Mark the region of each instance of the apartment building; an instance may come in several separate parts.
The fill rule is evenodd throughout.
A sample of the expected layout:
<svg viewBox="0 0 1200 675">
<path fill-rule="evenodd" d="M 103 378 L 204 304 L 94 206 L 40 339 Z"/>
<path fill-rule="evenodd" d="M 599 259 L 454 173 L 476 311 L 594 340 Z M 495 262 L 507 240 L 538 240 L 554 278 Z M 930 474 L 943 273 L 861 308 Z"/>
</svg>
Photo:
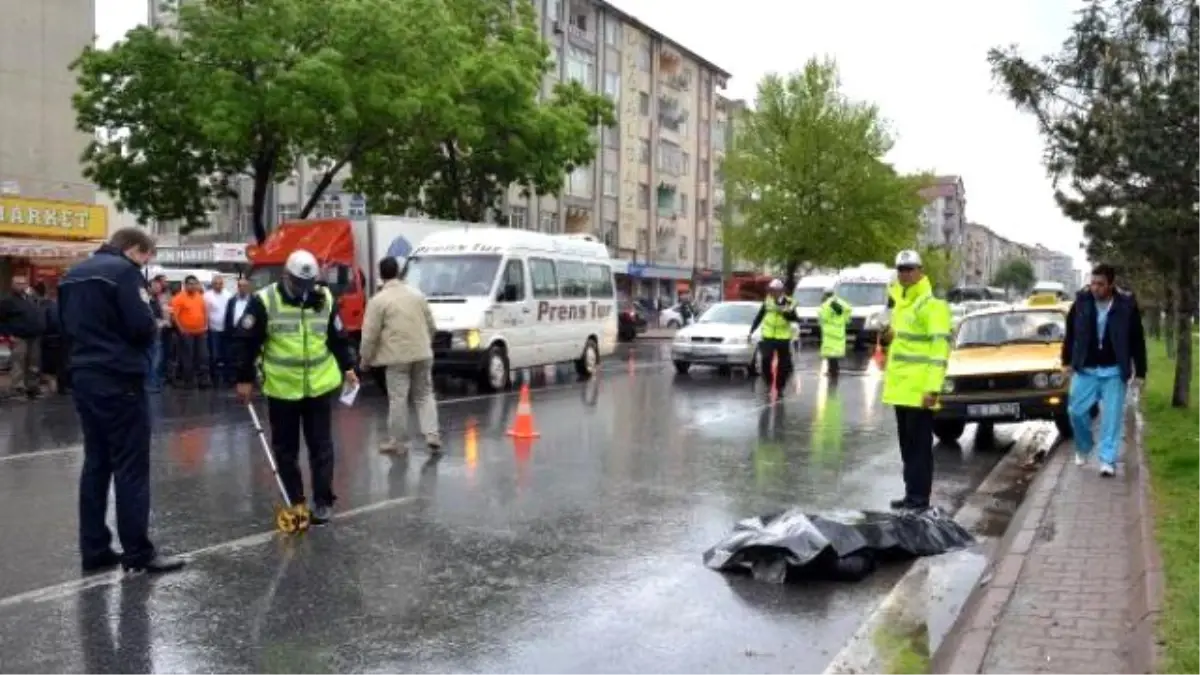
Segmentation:
<svg viewBox="0 0 1200 675">
<path fill-rule="evenodd" d="M 547 95 L 559 80 L 574 80 L 613 99 L 618 119 L 616 126 L 602 130 L 596 161 L 569 174 L 561 196 L 525 197 L 516 186 L 509 193 L 506 211 L 512 226 L 551 232 L 591 232 L 604 240 L 620 260 L 622 290 L 637 295 L 674 295 L 677 282 L 692 280 L 695 270 L 719 266 L 720 260 L 713 256 L 718 224 L 714 214 L 716 157 L 712 146 L 724 146 L 725 125 L 717 124 L 717 90 L 726 87 L 729 74 L 630 15 L 600 0 L 534 0 L 555 64 L 544 85 Z"/>
<path fill-rule="evenodd" d="M 4 27 L 5 38 L 0 39 L 0 194 L 92 204 L 95 199 L 95 187 L 83 177 L 80 157 L 91 139 L 89 135 L 76 130 L 76 121 L 71 99 L 77 87 L 69 66 L 95 38 L 95 0 L 5 0 L 0 6 L 0 22 Z"/>
<path fill-rule="evenodd" d="M 922 190 L 921 195 L 928 201 L 920 216 L 921 227 L 918 233 L 918 244 L 925 246 L 934 246 L 959 251 L 964 247 L 966 235 L 966 204 L 964 183 L 960 175 L 936 176 L 932 185 Z M 952 276 L 956 283 L 961 283 L 966 274 L 961 262 L 958 270 L 952 270 Z"/>
<path fill-rule="evenodd" d="M 1039 244 L 1032 246 L 1013 241 L 998 234 L 991 229 L 978 223 L 967 223 L 963 261 L 964 275 L 962 283 L 973 285 L 989 284 L 1001 267 L 1010 259 L 1024 259 L 1030 262 L 1037 280 L 1062 282 L 1068 289 L 1079 287 L 1081 275 L 1074 268 L 1074 260 L 1070 255 L 1049 249 Z"/>
</svg>

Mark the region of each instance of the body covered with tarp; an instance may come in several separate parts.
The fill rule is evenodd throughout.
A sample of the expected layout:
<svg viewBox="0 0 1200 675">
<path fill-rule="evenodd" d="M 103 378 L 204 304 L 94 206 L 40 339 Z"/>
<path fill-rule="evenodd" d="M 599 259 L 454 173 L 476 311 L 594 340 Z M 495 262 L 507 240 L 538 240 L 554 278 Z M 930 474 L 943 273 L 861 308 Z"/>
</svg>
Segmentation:
<svg viewBox="0 0 1200 675">
<path fill-rule="evenodd" d="M 817 515 L 806 514 L 798 509 L 790 509 L 783 512 L 742 520 L 725 539 L 704 554 L 704 562 L 709 568 L 726 572 L 749 572 L 757 579 L 778 583 L 790 580 L 815 579 L 857 581 L 871 574 L 880 563 L 939 554 L 973 544 L 973 537 L 945 513 L 935 508 L 921 512 L 839 512 Z"/>
</svg>

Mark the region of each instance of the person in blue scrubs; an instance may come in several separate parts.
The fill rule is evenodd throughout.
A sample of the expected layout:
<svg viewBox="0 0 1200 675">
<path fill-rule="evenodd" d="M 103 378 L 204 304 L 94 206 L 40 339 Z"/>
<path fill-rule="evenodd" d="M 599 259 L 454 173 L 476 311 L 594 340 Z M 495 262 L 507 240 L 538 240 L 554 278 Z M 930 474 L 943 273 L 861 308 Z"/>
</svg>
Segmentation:
<svg viewBox="0 0 1200 675">
<path fill-rule="evenodd" d="M 1131 294 L 1117 290 L 1114 283 L 1115 271 L 1111 265 L 1099 264 L 1093 270 L 1089 287 L 1079 292 L 1068 314 L 1062 350 L 1062 362 L 1072 374 L 1068 406 L 1076 448 L 1075 465 L 1085 466 L 1094 449 L 1098 455 L 1101 476 L 1114 476 L 1122 436 L 1127 385 L 1141 386 L 1147 374 L 1147 355 L 1142 319 L 1136 302 Z M 1100 434 L 1098 442 L 1092 432 L 1092 410 L 1098 401 L 1100 405 Z"/>
</svg>

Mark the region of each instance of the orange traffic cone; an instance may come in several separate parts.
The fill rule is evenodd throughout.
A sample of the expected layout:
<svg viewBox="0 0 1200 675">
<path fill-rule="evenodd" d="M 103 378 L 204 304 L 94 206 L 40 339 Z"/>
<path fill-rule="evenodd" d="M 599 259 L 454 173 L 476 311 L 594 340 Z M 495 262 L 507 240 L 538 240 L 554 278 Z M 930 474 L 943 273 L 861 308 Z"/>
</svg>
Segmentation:
<svg viewBox="0 0 1200 675">
<path fill-rule="evenodd" d="M 872 357 L 872 361 L 878 369 L 882 370 L 885 366 L 886 358 L 881 346 L 881 342 L 877 339 L 874 351 Z"/>
<path fill-rule="evenodd" d="M 530 399 L 529 386 L 527 382 L 522 385 L 514 425 L 506 433 L 514 438 L 525 439 L 537 438 L 541 435 L 535 430 Z"/>
</svg>

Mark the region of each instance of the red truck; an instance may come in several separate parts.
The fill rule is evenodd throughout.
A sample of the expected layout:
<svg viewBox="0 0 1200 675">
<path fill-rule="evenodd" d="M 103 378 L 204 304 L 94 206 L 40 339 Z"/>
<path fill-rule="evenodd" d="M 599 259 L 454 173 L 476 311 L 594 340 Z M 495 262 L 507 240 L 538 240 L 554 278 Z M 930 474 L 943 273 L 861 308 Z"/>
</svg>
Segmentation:
<svg viewBox="0 0 1200 675">
<path fill-rule="evenodd" d="M 321 265 L 323 280 L 339 299 L 341 320 L 356 349 L 360 341 L 366 300 L 378 287 L 378 262 L 385 257 L 396 257 L 403 266 L 404 260 L 424 237 L 432 233 L 456 228 L 489 227 L 484 225 L 401 217 L 374 216 L 363 219 L 349 219 L 343 218 L 284 222 L 260 245 L 250 245 L 246 251 L 252 265 L 249 277 L 258 289 L 281 279 L 284 264 L 291 253 L 299 249 L 307 250 L 315 256 Z"/>
</svg>

